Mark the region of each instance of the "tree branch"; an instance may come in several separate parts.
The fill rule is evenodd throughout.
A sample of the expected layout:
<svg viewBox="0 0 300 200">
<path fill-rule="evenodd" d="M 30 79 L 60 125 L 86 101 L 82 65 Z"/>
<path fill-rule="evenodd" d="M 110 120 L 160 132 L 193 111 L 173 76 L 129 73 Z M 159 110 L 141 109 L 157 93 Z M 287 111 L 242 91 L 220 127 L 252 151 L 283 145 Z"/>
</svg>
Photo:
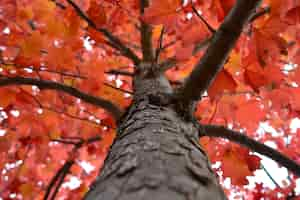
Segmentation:
<svg viewBox="0 0 300 200">
<path fill-rule="evenodd" d="M 115 105 L 111 102 L 107 100 L 87 94 L 73 87 L 69 86 L 56 82 L 52 81 L 35 79 L 31 78 L 19 77 L 5 77 L 1 76 L 0 79 L 0 87 L 2 86 L 15 85 L 35 85 L 39 87 L 41 89 L 45 89 L 61 91 L 78 98 L 88 103 L 101 107 L 105 109 L 112 114 L 115 118 L 117 120 L 120 118 L 122 111 Z"/>
<path fill-rule="evenodd" d="M 75 160 L 69 160 L 64 163 L 64 164 L 58 171 L 54 177 L 51 180 L 48 186 L 45 194 L 43 199 L 46 200 L 54 200 L 57 193 L 58 193 L 59 189 L 63 182 L 66 175 L 69 173 L 70 169 L 75 162 L 73 161 Z M 54 191 L 52 192 L 53 187 L 54 187 Z"/>
<path fill-rule="evenodd" d="M 186 81 L 182 88 L 178 91 L 178 96 L 182 101 L 183 104 L 189 104 L 200 99 L 203 92 L 207 89 L 223 66 L 231 50 L 234 46 L 242 31 L 244 26 L 248 21 L 249 18 L 253 13 L 261 0 L 237 0 L 237 2 L 228 15 L 227 15 L 222 24 L 215 34 L 214 34 L 209 46 L 204 55 L 199 62 L 195 65 L 194 69 L 189 76 Z"/>
<path fill-rule="evenodd" d="M 201 16 L 203 15 L 199 14 L 197 10 L 193 4 L 192 2 L 192 9 L 196 15 L 206 26 L 211 33 L 215 33 L 217 31 Z"/>
<path fill-rule="evenodd" d="M 146 62 L 153 62 L 154 60 L 153 48 L 152 43 L 152 29 L 150 25 L 141 20 L 141 41 L 143 56 L 143 60 Z M 140 0 L 140 11 L 141 15 L 143 15 L 145 10 L 149 5 L 149 0 Z"/>
<path fill-rule="evenodd" d="M 132 77 L 134 76 L 134 73 L 132 72 L 121 70 L 116 70 L 112 69 L 112 70 L 107 71 L 104 73 L 115 75 L 120 75 Z"/>
<path fill-rule="evenodd" d="M 300 165 L 278 151 L 259 142 L 252 139 L 245 135 L 236 131 L 228 129 L 228 128 L 222 126 L 206 125 L 201 125 L 200 128 L 201 136 L 218 137 L 225 138 L 233 142 L 235 142 L 247 147 L 253 151 L 259 153 L 268 157 L 279 163 L 281 165 L 285 167 L 292 172 L 297 176 L 300 177 Z"/>
<path fill-rule="evenodd" d="M 114 89 L 122 92 L 125 93 L 132 95 L 133 95 L 135 94 L 131 91 L 126 90 L 121 88 L 119 88 L 108 83 L 104 83 L 105 86 L 106 84 L 106 86 Z"/>
<path fill-rule="evenodd" d="M 249 20 L 251 22 L 264 15 L 269 13 L 271 9 L 269 8 L 271 7 L 267 7 L 263 8 L 252 15 Z"/>
<path fill-rule="evenodd" d="M 51 180 L 46 190 L 46 192 L 44 196 L 44 200 L 54 200 L 59 190 L 59 189 L 63 182 L 65 177 L 69 173 L 70 169 L 75 162 L 75 158 L 74 155 L 76 154 L 77 150 L 81 148 L 84 144 L 85 145 L 102 140 L 100 136 L 97 136 L 86 139 L 80 138 L 67 138 L 51 140 L 55 142 L 59 142 L 65 144 L 70 144 L 74 145 L 73 150 L 72 148 L 71 158 L 65 162 L 63 166 L 59 169 L 55 175 Z"/>
<path fill-rule="evenodd" d="M 162 47 L 164 32 L 164 27 L 162 27 L 162 28 L 158 42 L 158 45 L 155 52 L 155 62 L 158 63 L 159 59 L 160 53 L 163 47 Z"/>
<path fill-rule="evenodd" d="M 113 47 L 120 51 L 123 55 L 127 57 L 133 61 L 135 65 L 138 65 L 140 63 L 140 59 L 138 57 L 131 49 L 124 45 L 120 39 L 115 36 L 110 32 L 106 29 L 102 28 L 98 28 L 96 24 L 78 7 L 76 3 L 75 3 L 71 0 L 67 0 L 68 3 L 74 8 L 78 15 L 88 23 L 88 25 L 97 31 L 102 33 L 109 41 L 112 45 Z"/>
</svg>

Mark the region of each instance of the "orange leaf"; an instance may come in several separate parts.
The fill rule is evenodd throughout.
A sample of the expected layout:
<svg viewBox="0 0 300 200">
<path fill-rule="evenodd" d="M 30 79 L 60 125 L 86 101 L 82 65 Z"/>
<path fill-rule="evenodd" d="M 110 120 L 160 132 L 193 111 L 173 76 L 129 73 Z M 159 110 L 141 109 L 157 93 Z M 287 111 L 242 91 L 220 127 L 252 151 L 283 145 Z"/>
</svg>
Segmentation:
<svg viewBox="0 0 300 200">
<path fill-rule="evenodd" d="M 92 0 L 91 3 L 89 10 L 87 12 L 88 15 L 92 21 L 96 23 L 96 25 L 98 28 L 102 26 L 106 23 L 107 19 L 106 13 L 103 6 L 100 4 L 96 2 L 98 1 Z"/>
<path fill-rule="evenodd" d="M 248 181 L 245 177 L 253 175 L 253 171 L 259 168 L 260 164 L 260 158 L 254 155 L 249 155 L 249 151 L 243 148 L 232 146 L 234 147 L 230 147 L 226 150 L 222 156 L 222 165 L 221 167 L 223 171 L 223 176 L 226 177 L 230 177 L 231 181 L 232 184 L 237 185 L 245 185 L 249 182 Z"/>
<path fill-rule="evenodd" d="M 15 101 L 16 97 L 16 93 L 14 91 L 7 89 L 2 89 L 4 88 L 0 89 L 0 97 L 1 95 L 0 102 L 0 107 L 6 108 L 4 107 L 6 107 Z"/>
<path fill-rule="evenodd" d="M 8 151 L 10 147 L 11 142 L 6 138 L 4 137 L 0 137 L 0 153 L 4 152 L 8 152 Z"/>
<path fill-rule="evenodd" d="M 244 103 L 240 104 L 238 108 L 235 113 L 236 118 L 237 122 L 238 122 L 243 126 L 250 129 L 250 128 L 255 129 L 258 125 L 258 123 L 264 119 L 266 114 L 262 107 L 261 106 L 260 102 L 256 100 L 251 100 Z M 251 112 L 251 117 L 249 120 L 249 115 Z"/>
<path fill-rule="evenodd" d="M 26 199 L 31 199 L 33 197 L 34 193 L 33 194 L 34 188 L 34 186 L 30 183 L 26 183 L 21 185 L 20 185 L 19 189 L 21 193 L 25 200 Z"/>
<path fill-rule="evenodd" d="M 265 75 L 263 70 L 258 63 L 253 63 L 253 64 L 247 67 L 244 73 L 245 82 L 249 85 L 256 91 L 262 86 L 266 85 L 267 83 L 267 79 L 266 81 Z"/>
<path fill-rule="evenodd" d="M 194 45 L 191 45 L 187 46 L 181 46 L 177 48 L 179 49 L 176 49 L 176 54 L 175 56 L 177 61 L 184 61 L 188 60 L 191 56 L 193 52 L 194 48 Z"/>
<path fill-rule="evenodd" d="M 100 89 L 98 93 L 98 95 L 106 99 L 110 100 L 115 103 L 119 105 L 122 105 L 125 100 L 124 97 L 124 93 L 118 90 L 105 85 L 103 85 Z"/>
<path fill-rule="evenodd" d="M 146 8 L 145 12 L 142 19 L 149 23 L 156 24 L 164 24 L 166 25 L 173 21 L 176 16 L 176 12 L 177 10 L 181 5 L 181 0 L 163 0 L 165 1 L 157 0 L 152 0 L 151 3 L 150 7 Z"/>
<path fill-rule="evenodd" d="M 33 31 L 32 34 L 20 43 L 21 50 L 22 56 L 26 57 L 24 58 L 39 57 L 41 53 L 40 51 L 43 49 L 45 43 L 44 40 L 43 36 L 41 35 L 39 31 Z"/>
<path fill-rule="evenodd" d="M 288 24 L 295 25 L 300 23 L 300 6 L 296 6 L 298 7 L 295 7 L 291 9 L 287 12 L 285 16 L 285 20 L 286 20 Z"/>
<path fill-rule="evenodd" d="M 213 99 L 219 94 L 226 90 L 232 92 L 234 92 L 237 86 L 237 84 L 235 80 L 233 78 L 230 73 L 225 70 L 222 70 L 217 76 L 211 85 L 208 90 L 208 93 L 209 97 Z"/>
</svg>

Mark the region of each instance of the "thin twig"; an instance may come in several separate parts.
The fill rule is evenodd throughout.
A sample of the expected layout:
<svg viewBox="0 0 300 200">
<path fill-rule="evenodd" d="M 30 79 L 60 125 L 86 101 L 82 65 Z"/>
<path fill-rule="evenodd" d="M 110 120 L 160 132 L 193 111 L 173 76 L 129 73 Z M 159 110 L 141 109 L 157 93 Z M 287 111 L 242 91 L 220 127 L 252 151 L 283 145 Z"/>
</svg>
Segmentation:
<svg viewBox="0 0 300 200">
<path fill-rule="evenodd" d="M 277 188 L 282 188 L 280 186 L 275 180 L 269 172 L 264 166 L 265 165 L 261 164 L 261 167 L 268 177 L 274 184 Z"/>
<path fill-rule="evenodd" d="M 120 70 L 108 70 L 110 71 L 106 71 L 105 73 L 115 75 L 120 75 L 133 77 L 134 75 L 134 73 L 128 71 Z"/>
<path fill-rule="evenodd" d="M 164 27 L 162 27 L 162 28 L 159 39 L 158 43 L 158 47 L 156 48 L 155 57 L 155 62 L 158 63 L 160 53 L 162 49 L 163 43 L 164 29 Z"/>
<path fill-rule="evenodd" d="M 116 90 L 118 90 L 125 93 L 132 95 L 135 94 L 133 92 L 125 90 L 121 88 L 116 87 L 108 83 L 104 83 L 104 85 L 105 85 L 112 88 Z"/>
<path fill-rule="evenodd" d="M 62 167 L 58 170 L 51 180 L 46 190 L 46 192 L 43 199 L 46 200 L 54 200 L 64 180 L 64 179 L 69 172 L 72 166 L 75 162 L 74 158 L 72 156 L 70 159 L 66 161 Z M 101 140 L 101 137 L 97 136 L 95 137 L 94 137 L 87 139 L 78 138 L 77 142 L 72 143 L 74 146 L 72 150 L 72 153 L 75 154 L 84 144 L 88 144 Z M 53 141 L 60 142 L 66 144 L 71 144 L 66 141 L 66 138 L 62 140 L 56 139 L 58 140 L 51 140 Z M 54 187 L 54 192 L 53 190 Z"/>
<path fill-rule="evenodd" d="M 216 31 L 203 17 L 201 14 L 199 14 L 197 10 L 193 4 L 192 2 L 192 9 L 198 18 L 204 23 L 211 33 L 215 33 Z"/>
<path fill-rule="evenodd" d="M 89 26 L 97 31 L 101 33 L 108 39 L 110 44 L 112 44 L 112 46 L 118 50 L 125 56 L 129 58 L 133 61 L 135 65 L 138 65 L 140 62 L 140 60 L 136 54 L 129 48 L 124 45 L 121 40 L 112 34 L 111 32 L 104 28 L 101 28 L 97 27 L 96 23 L 89 18 L 79 7 L 76 3 L 71 0 L 67 0 L 67 1 L 74 9 L 78 15 L 79 16 L 88 23 Z"/>
<path fill-rule="evenodd" d="M 249 21 L 252 22 L 256 20 L 258 18 L 264 15 L 269 13 L 271 10 L 271 8 L 270 7 L 267 7 L 263 8 L 259 11 L 255 13 L 250 17 Z"/>
<path fill-rule="evenodd" d="M 74 163 L 74 160 L 67 160 L 62 167 L 57 171 L 55 175 L 51 180 L 46 190 L 46 192 L 43 199 L 46 200 L 51 200 L 55 198 L 56 193 L 53 195 L 51 195 L 52 188 L 54 187 L 57 182 L 61 182 L 62 179 L 62 182 L 65 176 L 69 171 L 69 170 Z M 60 186 L 61 185 L 57 185 L 56 188 L 59 188 Z M 56 192 L 57 192 L 56 190 L 58 189 L 55 189 Z"/>
</svg>

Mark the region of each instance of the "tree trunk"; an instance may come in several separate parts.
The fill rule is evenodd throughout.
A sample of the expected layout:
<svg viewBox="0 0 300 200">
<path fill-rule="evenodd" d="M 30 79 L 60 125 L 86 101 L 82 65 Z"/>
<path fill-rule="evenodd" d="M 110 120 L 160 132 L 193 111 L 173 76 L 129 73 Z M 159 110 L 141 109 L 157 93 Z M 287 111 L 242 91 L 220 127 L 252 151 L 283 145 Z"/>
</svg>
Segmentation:
<svg viewBox="0 0 300 200">
<path fill-rule="evenodd" d="M 154 80 L 135 81 L 135 99 L 133 104 L 127 112 L 118 128 L 118 136 L 111 148 L 100 174 L 92 186 L 85 198 L 87 200 L 189 200 L 213 200 L 226 199 L 225 195 L 218 182 L 205 153 L 200 146 L 198 142 L 198 135 L 197 130 L 192 121 L 186 121 L 175 111 L 174 106 L 166 105 L 157 105 L 151 96 L 159 96 L 158 93 L 168 93 L 168 86 L 164 87 L 163 78 L 159 77 Z M 164 100 L 160 99 L 160 103 Z"/>
</svg>

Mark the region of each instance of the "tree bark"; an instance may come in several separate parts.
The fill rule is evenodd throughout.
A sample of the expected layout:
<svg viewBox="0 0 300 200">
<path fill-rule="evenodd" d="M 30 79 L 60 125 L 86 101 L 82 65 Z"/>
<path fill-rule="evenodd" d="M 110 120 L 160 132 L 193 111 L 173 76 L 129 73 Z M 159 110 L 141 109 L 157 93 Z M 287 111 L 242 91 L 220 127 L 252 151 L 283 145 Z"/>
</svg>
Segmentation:
<svg viewBox="0 0 300 200">
<path fill-rule="evenodd" d="M 192 121 L 187 121 L 176 112 L 175 106 L 171 104 L 162 105 L 163 99 L 158 98 L 163 95 L 171 92 L 163 77 L 155 76 L 155 78 L 143 78 L 139 80 L 135 80 L 135 92 L 136 96 L 134 102 L 123 118 L 118 127 L 118 136 L 111 148 L 100 174 L 92 186 L 85 198 L 87 200 L 175 200 L 211 200 L 226 199 L 205 153 L 197 141 L 199 137 L 195 125 Z"/>
</svg>

